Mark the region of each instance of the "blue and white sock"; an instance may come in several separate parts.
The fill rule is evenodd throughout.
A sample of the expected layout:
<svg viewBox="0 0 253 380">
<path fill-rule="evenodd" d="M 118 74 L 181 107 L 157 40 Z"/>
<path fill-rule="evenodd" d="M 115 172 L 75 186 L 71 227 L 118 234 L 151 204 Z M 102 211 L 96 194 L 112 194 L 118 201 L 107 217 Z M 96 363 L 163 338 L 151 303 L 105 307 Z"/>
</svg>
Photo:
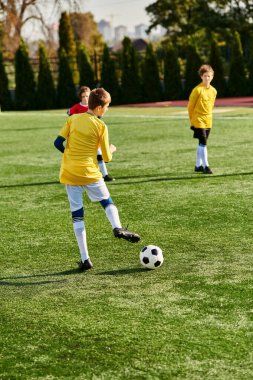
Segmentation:
<svg viewBox="0 0 253 380">
<path fill-rule="evenodd" d="M 207 167 L 209 166 L 208 162 L 208 158 L 207 147 L 206 145 L 199 144 L 200 150 L 200 156 L 202 160 L 203 167 Z"/>
<path fill-rule="evenodd" d="M 82 262 L 83 262 L 89 258 L 87 243 L 86 236 L 86 232 L 83 220 L 82 222 L 78 222 L 73 224 L 73 226 L 75 234 L 79 249 L 81 257 Z"/>
<path fill-rule="evenodd" d="M 84 212 L 83 208 L 80 209 L 72 212 L 72 217 L 73 227 L 76 238 L 78 245 L 81 257 L 82 262 L 83 262 L 89 258 L 87 243 L 86 236 L 86 232 L 84 222 Z"/>
<path fill-rule="evenodd" d="M 106 177 L 104 176 L 108 175 L 108 173 L 105 162 L 103 161 L 98 161 L 99 167 L 103 177 Z"/>
<path fill-rule="evenodd" d="M 196 161 L 196 167 L 200 167 L 202 165 L 201 150 L 200 146 L 199 144 L 197 148 Z"/>
<path fill-rule="evenodd" d="M 113 229 L 116 228 L 122 228 L 119 216 L 117 207 L 113 204 L 109 204 L 105 209 L 105 212 L 108 219 L 111 224 Z"/>
</svg>

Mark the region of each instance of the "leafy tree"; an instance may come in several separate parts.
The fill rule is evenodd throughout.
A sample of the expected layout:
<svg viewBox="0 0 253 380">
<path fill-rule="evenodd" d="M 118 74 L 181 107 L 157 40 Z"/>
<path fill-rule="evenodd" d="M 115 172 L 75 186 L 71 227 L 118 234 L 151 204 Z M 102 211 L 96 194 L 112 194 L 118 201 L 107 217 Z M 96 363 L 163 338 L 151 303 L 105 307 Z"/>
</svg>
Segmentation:
<svg viewBox="0 0 253 380">
<path fill-rule="evenodd" d="M 0 49 L 0 109 L 4 111 L 4 110 L 8 110 L 11 109 L 11 102 L 10 93 L 8 87 L 8 79 L 7 75 L 5 71 L 5 67 L 4 67 L 2 51 Z"/>
<path fill-rule="evenodd" d="M 163 26 L 167 30 L 167 34 L 174 39 L 186 36 L 186 39 L 202 29 L 215 31 L 220 33 L 224 38 L 224 32 L 229 37 L 231 30 L 236 30 L 243 32 L 252 30 L 252 15 L 253 17 L 252 1 L 246 0 L 234 1 L 236 0 L 221 0 L 207 2 L 206 0 L 158 0 L 149 5 L 146 10 L 151 19 L 149 31 L 159 25 Z"/>
<path fill-rule="evenodd" d="M 196 21 L 200 18 L 199 13 L 204 14 L 204 9 L 206 9 L 205 2 L 200 0 L 158 0 L 145 8 L 147 12 L 151 18 L 151 23 L 149 29 L 149 31 L 158 26 L 159 25 L 163 26 L 167 30 L 167 34 L 172 38 L 175 36 L 187 36 L 191 35 L 196 32 L 199 28 L 199 23 Z M 203 12 L 201 11 L 200 4 L 204 7 Z"/>
<path fill-rule="evenodd" d="M 80 13 L 74 12 L 76 13 L 70 13 L 70 19 L 77 47 L 78 47 L 82 44 L 86 46 L 87 51 L 89 54 L 93 53 L 95 47 L 101 51 L 103 50 L 104 43 L 103 38 L 101 34 L 98 29 L 97 23 L 95 22 L 93 14 L 89 12 L 84 13 Z"/>
<path fill-rule="evenodd" d="M 59 69 L 59 73 L 57 91 L 57 102 L 59 107 L 62 108 L 68 108 L 70 107 L 78 101 L 76 93 L 75 86 L 73 80 L 72 73 L 67 56 L 67 55 L 64 49 L 62 49 L 60 53 Z"/>
<path fill-rule="evenodd" d="M 176 100 L 182 98 L 182 84 L 180 74 L 180 67 L 177 54 L 172 44 L 168 44 L 168 46 L 165 46 L 164 69 L 164 95 L 166 100 Z"/>
<path fill-rule="evenodd" d="M 65 12 L 64 11 L 61 15 L 59 26 L 59 51 L 60 53 L 62 49 L 64 49 L 67 55 L 69 62 L 71 70 L 72 70 L 73 80 L 76 85 L 79 83 L 79 76 L 76 57 L 77 54 L 76 49 L 76 45 L 72 28 L 69 15 Z"/>
<path fill-rule="evenodd" d="M 140 80 L 139 67 L 137 59 L 136 51 L 132 44 L 131 40 L 127 37 L 125 37 L 122 42 L 123 47 L 122 54 L 122 65 L 121 88 L 121 102 L 125 104 L 132 103 L 137 103 L 141 101 L 141 91 Z"/>
<path fill-rule="evenodd" d="M 115 66 L 115 64 L 113 60 L 110 56 L 109 49 L 107 45 L 104 46 L 104 47 L 102 59 L 101 80 L 101 86 L 105 88 L 111 95 L 112 100 L 112 104 L 117 104 L 119 101 L 119 87 Z"/>
<path fill-rule="evenodd" d="M 4 51 L 10 52 L 9 53 L 12 58 L 20 43 L 22 28 L 29 23 L 31 26 L 40 25 L 40 30 L 46 38 L 50 29 L 47 24 L 48 12 L 44 12 L 45 4 L 45 0 L 2 0 L 0 3 L 0 7 L 1 19 L 3 23 L 4 35 Z M 62 8 L 67 7 L 73 11 L 79 9 L 81 4 L 81 0 L 53 0 L 49 2 L 46 2 L 46 6 L 51 6 L 56 19 L 57 21 Z"/>
<path fill-rule="evenodd" d="M 84 45 L 80 45 L 78 51 L 78 64 L 80 79 L 80 86 L 84 86 L 84 85 L 89 87 L 92 89 L 96 87 L 95 75 L 92 66 L 90 59 L 87 53 Z"/>
<path fill-rule="evenodd" d="M 37 95 L 37 105 L 38 109 L 53 109 L 56 105 L 55 101 L 56 101 L 55 97 L 56 97 L 53 79 L 50 67 L 45 48 L 42 44 L 39 47 L 39 72 L 38 76 Z"/>
<path fill-rule="evenodd" d="M 195 47 L 193 45 L 189 45 L 187 48 L 186 63 L 185 75 L 184 92 L 185 97 L 188 98 L 193 88 L 200 83 L 200 78 L 198 74 L 198 70 L 201 65 L 201 60 L 197 52 Z"/>
<path fill-rule="evenodd" d="M 16 84 L 15 93 L 15 105 L 16 109 L 21 110 L 35 109 L 36 88 L 35 84 L 34 75 L 31 64 L 29 58 L 27 46 L 23 40 L 21 39 L 19 47 L 16 52 L 15 57 L 15 80 Z"/>
<path fill-rule="evenodd" d="M 216 88 L 217 92 L 217 97 L 222 97 L 226 96 L 227 92 L 227 83 L 226 83 L 224 71 L 223 64 L 221 57 L 220 51 L 216 41 L 214 40 L 213 39 L 211 46 L 210 59 L 209 61 L 214 71 L 214 78 L 212 82 L 212 85 Z"/>
<path fill-rule="evenodd" d="M 243 54 L 239 32 L 235 32 L 232 47 L 232 56 L 231 60 L 229 76 L 228 85 L 228 94 L 231 96 L 243 96 L 247 94 L 247 83 L 244 62 L 243 58 Z"/>
<path fill-rule="evenodd" d="M 143 96 L 145 102 L 153 102 L 162 100 L 162 89 L 160 80 L 157 60 L 153 49 L 152 44 L 147 44 L 146 51 L 143 65 L 142 76 Z"/>
</svg>

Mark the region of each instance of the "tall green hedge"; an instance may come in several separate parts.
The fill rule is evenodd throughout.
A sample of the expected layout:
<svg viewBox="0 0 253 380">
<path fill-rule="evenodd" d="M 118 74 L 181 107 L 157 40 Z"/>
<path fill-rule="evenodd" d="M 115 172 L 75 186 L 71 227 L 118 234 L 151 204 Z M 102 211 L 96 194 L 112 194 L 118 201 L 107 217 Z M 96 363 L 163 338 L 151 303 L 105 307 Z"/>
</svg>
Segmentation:
<svg viewBox="0 0 253 380">
<path fill-rule="evenodd" d="M 0 51 L 0 110 L 4 110 L 3 111 L 12 109 L 11 108 L 11 99 L 9 90 L 8 85 L 8 78 L 5 69 L 3 61 L 3 57 L 1 49 Z"/>
<path fill-rule="evenodd" d="M 120 102 L 124 104 L 138 103 L 142 100 L 141 93 L 139 66 L 135 49 L 131 41 L 128 37 L 125 37 L 122 42 L 123 47 L 122 51 L 121 60 L 121 68 L 122 72 L 121 77 L 121 87 L 120 89 L 121 93 L 121 97 Z"/>
<path fill-rule="evenodd" d="M 100 85 L 106 89 L 111 95 L 112 100 L 112 104 L 118 104 L 119 100 L 119 86 L 114 62 L 110 55 L 108 46 L 106 44 L 103 50 L 102 62 L 101 77 Z"/>
<path fill-rule="evenodd" d="M 198 70 L 200 67 L 202 63 L 200 58 L 197 52 L 195 47 L 191 45 L 190 44 L 187 48 L 186 59 L 185 80 L 184 87 L 184 98 L 188 98 L 193 88 L 198 85 L 201 81 L 201 80 L 198 74 Z"/>
<path fill-rule="evenodd" d="M 182 83 L 180 73 L 180 67 L 177 54 L 172 44 L 168 44 L 165 48 L 164 67 L 164 96 L 166 100 L 176 100 L 182 98 Z"/>
<path fill-rule="evenodd" d="M 240 36 L 238 32 L 235 32 L 233 41 L 232 46 L 232 54 L 230 68 L 228 84 L 228 92 L 229 96 L 243 96 L 247 95 L 247 84 L 245 68 L 242 48 Z"/>
<path fill-rule="evenodd" d="M 217 97 L 223 97 L 227 95 L 227 84 L 225 79 L 225 75 L 223 65 L 219 48 L 216 41 L 212 39 L 210 55 L 210 59 L 209 61 L 214 71 L 214 76 L 213 80 L 211 84 L 216 88 L 217 92 Z"/>
<path fill-rule="evenodd" d="M 151 102 L 162 101 L 163 99 L 162 89 L 159 75 L 159 71 L 158 64 L 155 53 L 153 49 L 152 44 L 148 44 L 146 48 L 145 56 L 143 64 L 142 73 L 142 78 L 143 98 L 144 102 Z"/>
<path fill-rule="evenodd" d="M 89 57 L 87 53 L 84 45 L 80 45 L 78 51 L 78 64 L 80 80 L 80 86 L 86 86 L 90 87 L 91 90 L 96 87 L 95 76 L 93 68 Z"/>
<path fill-rule="evenodd" d="M 59 71 L 57 91 L 57 103 L 59 108 L 68 108 L 78 102 L 78 100 L 74 83 L 72 73 L 67 55 L 64 49 L 62 49 L 60 53 L 59 62 Z"/>
<path fill-rule="evenodd" d="M 248 74 L 249 72 L 248 79 L 248 94 L 249 96 L 253 96 L 253 37 L 251 37 L 251 52 L 248 67 Z"/>
<path fill-rule="evenodd" d="M 15 92 L 15 108 L 18 110 L 28 110 L 36 108 L 36 88 L 33 70 L 29 58 L 28 50 L 27 46 L 22 39 L 18 48 L 15 54 L 15 81 L 16 85 Z"/>
<path fill-rule="evenodd" d="M 39 47 L 39 72 L 38 76 L 37 95 L 37 105 L 38 109 L 51 109 L 56 107 L 56 95 L 51 71 L 45 48 L 42 44 Z"/>
<path fill-rule="evenodd" d="M 66 12 L 62 12 L 60 19 L 59 26 L 59 55 L 63 48 L 64 49 L 68 58 L 71 69 L 72 74 L 74 83 L 76 85 L 78 85 L 79 81 L 79 75 L 77 61 L 77 53 L 76 44 L 74 38 L 74 34 L 72 28 L 69 14 Z"/>
</svg>

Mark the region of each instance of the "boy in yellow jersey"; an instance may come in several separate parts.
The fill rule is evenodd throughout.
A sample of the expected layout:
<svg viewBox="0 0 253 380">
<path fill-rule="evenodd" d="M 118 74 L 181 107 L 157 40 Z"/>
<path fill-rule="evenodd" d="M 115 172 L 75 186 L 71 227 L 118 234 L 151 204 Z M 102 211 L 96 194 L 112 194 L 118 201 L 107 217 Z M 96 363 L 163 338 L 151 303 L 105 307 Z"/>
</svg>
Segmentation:
<svg viewBox="0 0 253 380">
<path fill-rule="evenodd" d="M 118 238 L 122 238 L 134 243 L 140 241 L 140 235 L 122 228 L 117 208 L 113 202 L 98 166 L 97 155 L 97 151 L 100 146 L 105 162 L 111 161 L 112 157 L 112 153 L 116 151 L 116 147 L 112 144 L 109 145 L 108 130 L 104 122 L 100 119 L 107 110 L 111 101 L 110 94 L 102 88 L 98 88 L 91 91 L 88 104 L 89 108 L 86 113 L 79 114 L 75 114 L 69 117 L 60 132 L 54 143 L 55 147 L 63 153 L 63 155 L 60 172 L 60 182 L 65 184 L 72 214 L 73 227 L 80 252 L 81 258 L 79 265 L 80 270 L 84 271 L 92 268 L 92 264 L 89 256 L 86 238 L 86 232 L 84 223 L 83 192 L 85 191 L 92 202 L 100 202 L 113 229 L 114 236 Z M 66 148 L 63 144 L 66 139 Z"/>
<path fill-rule="evenodd" d="M 201 83 L 193 89 L 190 95 L 188 106 L 188 111 L 191 127 L 194 132 L 193 137 L 199 139 L 199 144 L 197 148 L 196 164 L 195 168 L 195 172 L 202 172 L 205 174 L 212 174 L 212 170 L 210 169 L 208 161 L 207 144 L 207 140 L 211 130 L 212 126 L 212 114 L 215 101 L 217 93 L 216 89 L 210 85 L 214 75 L 214 71 L 210 65 L 205 64 L 201 66 L 198 72 L 203 82 Z"/>
<path fill-rule="evenodd" d="M 89 87 L 85 86 L 81 86 L 79 90 L 79 91 L 78 95 L 81 101 L 70 108 L 67 112 L 69 116 L 76 114 L 83 113 L 88 111 L 88 102 L 89 96 L 91 91 Z M 99 147 L 97 154 L 98 163 L 104 179 L 107 182 L 116 180 L 112 177 L 112 176 L 108 174 L 107 168 L 102 156 L 101 150 Z"/>
</svg>

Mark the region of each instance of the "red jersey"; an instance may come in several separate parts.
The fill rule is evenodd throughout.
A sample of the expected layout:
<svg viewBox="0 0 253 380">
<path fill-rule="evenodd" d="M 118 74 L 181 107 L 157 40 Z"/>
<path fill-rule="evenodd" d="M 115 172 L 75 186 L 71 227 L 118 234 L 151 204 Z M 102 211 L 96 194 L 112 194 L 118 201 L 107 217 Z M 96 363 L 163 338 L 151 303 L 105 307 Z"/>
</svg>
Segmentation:
<svg viewBox="0 0 253 380">
<path fill-rule="evenodd" d="M 71 107 L 68 111 L 69 116 L 73 115 L 74 114 L 84 113 L 88 111 L 88 105 L 84 105 L 80 102 L 81 103 L 78 103 Z"/>
</svg>

